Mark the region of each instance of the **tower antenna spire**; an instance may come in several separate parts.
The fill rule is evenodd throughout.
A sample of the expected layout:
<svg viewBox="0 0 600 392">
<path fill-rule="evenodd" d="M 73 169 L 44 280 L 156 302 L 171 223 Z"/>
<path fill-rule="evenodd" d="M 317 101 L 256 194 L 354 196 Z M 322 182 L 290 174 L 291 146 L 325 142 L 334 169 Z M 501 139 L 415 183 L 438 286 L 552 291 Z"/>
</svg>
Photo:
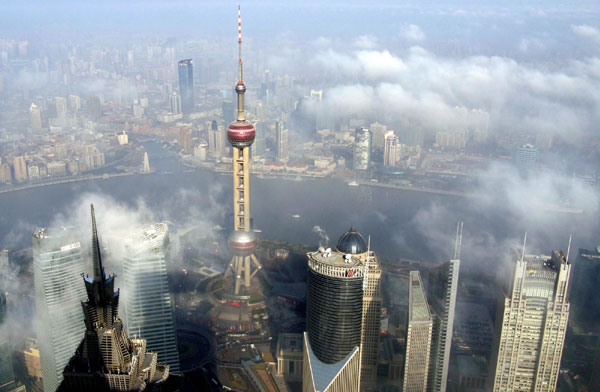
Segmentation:
<svg viewBox="0 0 600 392">
<path fill-rule="evenodd" d="M 239 5 L 238 7 L 238 43 L 239 49 L 238 72 L 238 81 L 235 90 L 237 94 L 237 121 L 245 121 L 244 100 L 244 95 L 246 88 L 243 82 L 242 52 L 242 45 L 241 22 L 241 10 Z"/>
<path fill-rule="evenodd" d="M 525 250 L 527 238 L 527 232 L 525 232 L 523 246 L 522 250 L 521 261 L 523 261 L 524 260 Z"/>
<path fill-rule="evenodd" d="M 92 235 L 92 251 L 93 261 L 94 275 L 94 279 L 99 279 L 104 282 L 105 278 L 104 269 L 102 265 L 101 255 L 96 222 L 95 213 L 93 204 L 91 204 Z"/>
<path fill-rule="evenodd" d="M 241 9 L 239 5 L 238 6 L 238 40 L 239 52 L 238 73 L 238 83 L 241 84 L 243 83 L 242 56 L 242 41 L 241 20 Z"/>
<path fill-rule="evenodd" d="M 566 258 L 566 262 L 570 261 L 569 260 L 570 251 L 571 247 L 572 238 L 572 234 L 570 234 L 568 246 Z"/>
<path fill-rule="evenodd" d="M 457 224 L 456 234 L 455 245 L 454 260 L 459 260 L 460 258 L 462 244 L 463 228 L 463 221 L 458 221 Z"/>
</svg>

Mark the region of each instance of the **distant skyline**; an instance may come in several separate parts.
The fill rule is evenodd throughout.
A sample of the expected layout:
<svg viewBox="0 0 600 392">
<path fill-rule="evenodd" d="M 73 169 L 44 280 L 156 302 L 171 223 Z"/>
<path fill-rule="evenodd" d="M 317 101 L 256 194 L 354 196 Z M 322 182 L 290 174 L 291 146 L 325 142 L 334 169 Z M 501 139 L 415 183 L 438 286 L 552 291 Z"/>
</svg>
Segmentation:
<svg viewBox="0 0 600 392">
<path fill-rule="evenodd" d="M 300 38 L 339 37 L 349 46 L 358 37 L 368 34 L 387 41 L 402 39 L 424 43 L 414 25 L 423 32 L 425 37 L 433 42 L 470 41 L 474 44 L 482 44 L 481 48 L 507 50 L 516 47 L 535 49 L 540 42 L 549 43 L 555 48 L 566 50 L 576 42 L 577 36 L 571 30 L 571 25 L 589 25 L 598 28 L 600 9 L 595 1 L 581 0 L 576 2 L 554 1 L 531 1 L 524 4 L 514 1 L 493 4 L 470 1 L 452 1 L 406 2 L 378 1 L 326 2 L 312 1 L 299 3 L 266 1 L 240 2 L 246 16 L 245 31 L 247 37 L 271 40 Z M 0 8 L 0 33 L 3 37 L 24 39 L 61 37 L 68 43 L 83 40 L 103 41 L 112 37 L 122 42 L 141 37 L 148 38 L 147 33 L 180 39 L 233 34 L 230 14 L 239 2 L 231 1 L 126 2 L 109 1 L 99 4 L 88 2 L 64 1 L 49 2 L 31 1 L 25 3 L 3 4 Z"/>
</svg>

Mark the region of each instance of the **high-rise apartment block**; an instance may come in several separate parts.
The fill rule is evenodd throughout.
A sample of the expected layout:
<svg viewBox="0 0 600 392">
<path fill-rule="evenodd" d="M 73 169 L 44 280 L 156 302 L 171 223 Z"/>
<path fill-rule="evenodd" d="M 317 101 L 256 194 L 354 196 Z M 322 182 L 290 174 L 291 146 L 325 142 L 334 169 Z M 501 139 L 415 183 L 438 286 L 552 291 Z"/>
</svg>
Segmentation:
<svg viewBox="0 0 600 392">
<path fill-rule="evenodd" d="M 64 116 L 67 110 L 67 103 L 65 98 L 61 97 L 55 97 L 56 112 L 57 116 L 57 117 Z"/>
<path fill-rule="evenodd" d="M 42 126 L 41 111 L 39 107 L 33 103 L 32 103 L 29 110 L 30 114 L 30 126 L 32 130 L 41 130 Z"/>
<path fill-rule="evenodd" d="M 178 115 L 182 113 L 182 106 L 181 99 L 180 95 L 176 92 L 174 91 L 171 95 L 169 99 L 170 105 L 170 112 L 175 115 Z"/>
<path fill-rule="evenodd" d="M 289 131 L 285 127 L 283 120 L 278 120 L 276 123 L 276 139 L 277 157 L 277 161 L 282 162 L 287 162 L 289 159 Z"/>
<path fill-rule="evenodd" d="M 375 386 L 381 310 L 381 301 L 379 285 L 381 274 L 379 259 L 368 247 L 363 237 L 352 227 L 339 240 L 335 250 L 321 248 L 315 252 L 308 253 L 307 304 L 307 329 L 305 336 L 303 379 L 303 391 L 350 391 L 367 390 Z"/>
<path fill-rule="evenodd" d="M 380 148 L 384 147 L 385 137 L 388 132 L 386 126 L 377 122 L 376 122 L 368 126 L 372 134 L 372 146 L 375 148 Z"/>
<path fill-rule="evenodd" d="M 175 333 L 173 313 L 173 303 L 168 285 L 166 260 L 169 241 L 167 224 L 162 223 L 145 225 L 125 240 L 125 256 L 123 262 L 123 288 L 125 303 L 125 324 L 130 335 L 135 335 L 147 341 L 147 349 L 157 353 L 159 362 L 170 365 L 171 371 L 178 372 L 180 368 Z"/>
<path fill-rule="evenodd" d="M 368 170 L 370 161 L 371 139 L 371 132 L 366 128 L 358 127 L 355 132 L 354 160 L 354 170 Z"/>
<path fill-rule="evenodd" d="M 224 124 L 228 124 L 232 123 L 235 119 L 234 115 L 235 113 L 235 107 L 233 101 L 223 101 L 222 106 L 222 116 L 223 122 Z"/>
<path fill-rule="evenodd" d="M 76 112 L 80 110 L 81 108 L 81 98 L 77 95 L 75 95 L 71 94 L 70 96 L 69 94 L 69 99 L 70 109 L 74 112 Z"/>
<path fill-rule="evenodd" d="M 567 296 L 571 270 L 571 265 L 562 251 L 553 251 L 551 256 L 515 254 L 516 263 L 511 287 L 504 299 L 503 310 L 498 319 L 498 339 L 495 345 L 491 363 L 490 389 L 494 392 L 546 392 L 555 391 L 558 377 L 570 306 Z"/>
<path fill-rule="evenodd" d="M 58 387 L 63 378 L 63 370 L 80 342 L 85 330 L 81 308 L 81 301 L 85 299 L 85 290 L 80 280 L 85 267 L 79 236 L 75 231 L 69 228 L 50 233 L 45 229 L 36 230 L 33 235 L 33 261 L 35 296 L 37 323 L 36 323 L 43 377 L 44 391 L 55 391 Z"/>
<path fill-rule="evenodd" d="M 409 281 L 409 309 L 406 342 L 405 369 L 404 371 L 403 392 L 427 392 L 431 355 L 433 324 L 433 316 L 430 310 L 425 293 L 425 289 L 418 271 L 411 271 Z"/>
<path fill-rule="evenodd" d="M 516 167 L 521 170 L 525 171 L 534 169 L 537 167 L 539 156 L 539 150 L 530 144 L 526 144 L 518 147 L 514 150 L 513 156 L 513 160 Z"/>
<path fill-rule="evenodd" d="M 179 91 L 181 99 L 181 107 L 183 114 L 189 115 L 194 109 L 194 91 L 193 68 L 193 59 L 186 59 L 178 62 Z"/>
<path fill-rule="evenodd" d="M 395 166 L 398 159 L 398 138 L 393 131 L 388 131 L 390 132 L 386 132 L 384 139 L 384 166 Z"/>
<path fill-rule="evenodd" d="M 27 172 L 27 168 L 25 160 L 23 156 L 16 156 L 13 161 L 13 165 L 14 177 L 16 181 L 23 181 L 27 180 L 28 176 Z"/>
</svg>

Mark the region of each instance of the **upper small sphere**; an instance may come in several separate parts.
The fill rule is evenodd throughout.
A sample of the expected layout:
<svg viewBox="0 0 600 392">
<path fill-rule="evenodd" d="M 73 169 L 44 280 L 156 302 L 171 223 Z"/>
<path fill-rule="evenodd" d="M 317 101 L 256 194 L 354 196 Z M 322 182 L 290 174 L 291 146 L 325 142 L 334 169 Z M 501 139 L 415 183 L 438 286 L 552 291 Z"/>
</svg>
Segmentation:
<svg viewBox="0 0 600 392">
<path fill-rule="evenodd" d="M 337 244 L 337 251 L 348 254 L 359 254 L 363 253 L 367 251 L 367 245 L 364 239 L 361 234 L 357 231 L 355 227 L 351 227 L 351 229 L 347 232 L 341 236 Z"/>
<path fill-rule="evenodd" d="M 230 144 L 234 147 L 238 148 L 242 148 L 248 146 L 252 144 L 255 138 L 255 130 L 254 126 L 250 123 L 246 121 L 235 121 L 228 127 L 227 137 Z"/>
<path fill-rule="evenodd" d="M 238 83 L 235 87 L 235 89 L 236 93 L 241 94 L 245 93 L 246 89 L 245 85 L 242 83 Z"/>
</svg>

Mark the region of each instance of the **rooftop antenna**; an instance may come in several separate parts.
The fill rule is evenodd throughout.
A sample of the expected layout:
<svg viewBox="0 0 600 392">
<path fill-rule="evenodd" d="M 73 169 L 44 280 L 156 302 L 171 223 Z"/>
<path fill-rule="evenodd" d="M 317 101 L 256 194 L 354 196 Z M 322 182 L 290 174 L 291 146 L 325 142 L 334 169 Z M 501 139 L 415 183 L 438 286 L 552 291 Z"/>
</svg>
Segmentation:
<svg viewBox="0 0 600 392">
<path fill-rule="evenodd" d="M 570 234 L 569 240 L 567 253 L 566 258 L 566 259 L 567 264 L 569 260 L 570 248 L 571 248 L 572 234 Z"/>
<path fill-rule="evenodd" d="M 454 260 L 459 260 L 460 258 L 462 242 L 463 230 L 463 221 L 457 222 L 456 236 L 455 245 Z"/>
<path fill-rule="evenodd" d="M 527 238 L 527 232 L 525 232 L 523 246 L 522 250 L 521 261 L 525 260 L 524 259 L 525 250 Z"/>
<path fill-rule="evenodd" d="M 363 275 L 363 290 L 364 292 L 367 288 L 368 282 L 368 274 L 370 265 L 370 235 L 368 236 L 367 253 L 367 257 L 365 265 L 365 271 Z"/>
</svg>

